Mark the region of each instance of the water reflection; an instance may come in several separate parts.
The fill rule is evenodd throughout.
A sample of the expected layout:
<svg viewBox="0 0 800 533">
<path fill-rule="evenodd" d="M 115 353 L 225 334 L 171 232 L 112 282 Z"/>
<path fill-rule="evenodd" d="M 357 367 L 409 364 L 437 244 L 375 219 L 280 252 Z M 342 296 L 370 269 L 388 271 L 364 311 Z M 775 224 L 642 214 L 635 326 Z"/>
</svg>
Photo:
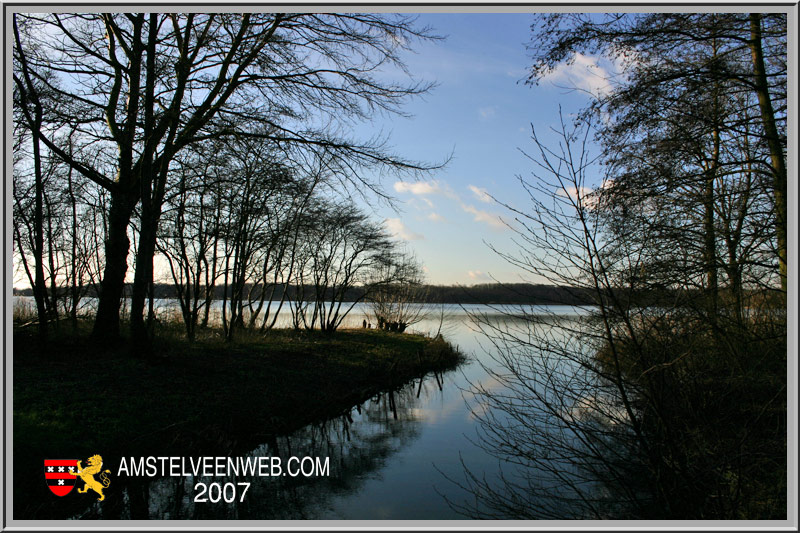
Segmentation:
<svg viewBox="0 0 800 533">
<path fill-rule="evenodd" d="M 273 436 L 247 453 L 237 454 L 246 457 L 280 457 L 284 466 L 291 457 L 329 458 L 329 477 L 263 477 L 255 476 L 135 478 L 118 478 L 121 497 L 94 504 L 77 518 L 120 519 L 267 519 L 271 520 L 341 518 L 331 504 L 333 499 L 358 492 L 366 480 L 375 476 L 392 456 L 419 436 L 426 410 L 420 407 L 432 400 L 431 396 L 442 394 L 444 377 L 438 373 L 432 373 L 408 383 L 399 388 L 381 393 L 361 404 L 353 406 L 346 414 L 307 426 L 288 435 Z M 247 482 L 252 483 L 243 501 L 198 503 L 194 501 L 196 482 L 225 484 Z M 200 450 L 192 456 L 205 455 Z"/>
<path fill-rule="evenodd" d="M 433 308 L 430 318 L 414 326 L 414 331 L 433 335 L 439 331 L 471 359 L 456 370 L 414 381 L 351 408 L 348 413 L 284 436 L 252 436 L 251 446 L 226 455 L 237 456 L 329 456 L 331 476 L 322 478 L 207 479 L 203 481 L 229 482 L 246 481 L 253 483 L 243 503 L 194 503 L 194 479 L 170 478 L 156 480 L 138 479 L 124 487 L 118 477 L 114 497 L 85 511 L 85 518 L 214 519 L 416 519 L 437 520 L 492 516 L 490 505 L 475 498 L 474 483 L 478 479 L 489 490 L 502 493 L 515 487 L 526 497 L 520 501 L 526 510 L 547 505 L 553 517 L 566 518 L 577 515 L 569 484 L 588 480 L 545 444 L 565 434 L 555 424 L 538 424 L 525 434 L 526 438 L 542 437 L 532 449 L 542 468 L 498 456 L 483 432 L 487 412 L 499 417 L 500 427 L 524 428 L 537 418 L 507 416 L 476 393 L 475 386 L 512 402 L 530 397 L 531 388 L 540 391 L 535 382 L 572 375 L 558 358 L 543 352 L 540 359 L 517 356 L 507 363 L 537 363 L 526 370 L 534 379 L 519 383 L 523 390 L 508 388 L 507 367 L 495 358 L 503 344 L 481 333 L 469 315 L 477 310 L 486 311 L 486 320 L 513 333 L 525 334 L 531 325 L 551 332 L 552 342 L 562 350 L 578 348 L 572 336 L 558 333 L 584 328 L 586 309 L 555 305 L 546 310 L 516 308 L 526 319 L 501 314 L 498 309 L 478 306 L 459 308 Z M 577 417 L 576 402 L 567 402 L 555 415 Z M 549 373 L 532 372 L 546 362 Z M 193 455 L 209 455 L 199 448 Z"/>
<path fill-rule="evenodd" d="M 526 315 L 515 308 L 505 317 L 474 314 L 474 322 L 492 349 L 479 363 L 489 378 L 473 384 L 470 398 L 478 436 L 475 443 L 498 460 L 507 473 L 488 480 L 480 470 L 465 463 L 462 479 L 456 482 L 465 493 L 460 500 L 451 497 L 450 504 L 466 517 L 482 519 L 596 519 L 631 516 L 620 502 L 641 499 L 641 474 L 636 472 L 639 459 L 631 453 L 634 431 L 616 385 L 598 362 L 597 354 L 602 352 L 604 339 L 594 318 L 586 314 Z M 627 388 L 628 398 L 633 397 L 633 388 Z"/>
</svg>

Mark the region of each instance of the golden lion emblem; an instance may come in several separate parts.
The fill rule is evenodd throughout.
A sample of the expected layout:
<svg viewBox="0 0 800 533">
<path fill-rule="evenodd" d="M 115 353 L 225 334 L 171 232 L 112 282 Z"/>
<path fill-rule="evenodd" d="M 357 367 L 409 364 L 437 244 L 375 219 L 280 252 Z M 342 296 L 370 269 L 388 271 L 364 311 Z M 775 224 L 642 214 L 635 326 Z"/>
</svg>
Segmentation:
<svg viewBox="0 0 800 533">
<path fill-rule="evenodd" d="M 110 481 L 107 475 L 111 470 L 100 471 L 103 463 L 101 455 L 94 455 L 88 459 L 86 468 L 81 468 L 81 461 L 77 461 L 77 472 L 70 468 L 70 472 L 78 476 L 83 480 L 85 484 L 83 488 L 78 490 L 79 493 L 86 493 L 90 488 L 99 494 L 98 501 L 103 501 L 105 497 L 102 490 L 110 485 Z M 95 480 L 94 476 L 100 474 L 100 481 Z"/>
</svg>

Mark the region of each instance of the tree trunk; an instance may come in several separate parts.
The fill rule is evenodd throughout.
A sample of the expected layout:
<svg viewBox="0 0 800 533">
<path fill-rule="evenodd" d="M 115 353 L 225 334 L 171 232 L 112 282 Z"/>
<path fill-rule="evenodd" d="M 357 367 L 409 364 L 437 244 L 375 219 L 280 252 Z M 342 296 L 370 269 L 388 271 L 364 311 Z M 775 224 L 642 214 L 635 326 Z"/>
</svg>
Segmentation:
<svg viewBox="0 0 800 533">
<path fill-rule="evenodd" d="M 776 232 L 780 270 L 781 288 L 786 291 L 787 261 L 787 203 L 786 199 L 787 189 L 787 173 L 783 148 L 777 129 L 774 111 L 769 93 L 762 48 L 761 17 L 761 13 L 750 13 L 751 36 L 750 45 L 753 64 L 754 79 L 765 135 L 769 148 L 774 177 L 773 181 L 776 218 Z"/>
<path fill-rule="evenodd" d="M 37 124 L 32 125 L 34 162 L 35 186 L 34 238 L 35 242 L 34 260 L 35 280 L 33 291 L 37 309 L 37 313 L 39 321 L 38 328 L 39 335 L 43 338 L 47 335 L 48 321 L 44 267 L 44 245 L 43 182 L 41 166 L 41 154 L 38 134 L 40 122 L 37 115 Z"/>
<path fill-rule="evenodd" d="M 707 292 L 709 305 L 709 318 L 713 324 L 716 322 L 718 310 L 718 281 L 716 247 L 716 238 L 714 214 L 714 188 L 715 180 L 714 173 L 710 172 L 711 175 L 707 177 L 704 189 L 704 219 L 703 223 L 704 233 L 704 266 L 706 273 Z"/>
<path fill-rule="evenodd" d="M 204 270 L 206 278 L 205 289 L 205 305 L 203 311 L 203 317 L 199 328 L 204 329 L 208 327 L 211 306 L 215 299 L 215 292 L 217 273 L 217 268 L 218 254 L 220 225 L 222 202 L 218 200 L 213 222 L 213 231 L 212 254 L 209 278 L 209 267 L 207 264 Z"/>
<path fill-rule="evenodd" d="M 703 221 L 704 243 L 704 268 L 706 272 L 707 291 L 709 302 L 709 317 L 712 324 L 716 323 L 719 299 L 715 220 L 715 187 L 720 147 L 720 137 L 719 130 L 715 124 L 713 135 L 713 145 L 710 163 L 706 171 L 703 195 L 703 202 L 704 216 Z M 715 110 L 715 121 L 717 116 Z"/>
<path fill-rule="evenodd" d="M 153 160 L 155 148 L 152 136 L 154 132 L 154 87 L 156 82 L 155 65 L 155 43 L 157 35 L 156 13 L 150 13 L 146 54 L 146 75 L 144 95 L 144 131 L 146 138 L 144 150 L 140 158 L 141 165 L 139 178 L 141 206 L 140 237 L 136 256 L 134 280 L 131 303 L 130 330 L 134 355 L 148 355 L 150 350 L 150 336 L 144 322 L 144 309 L 149 289 L 153 280 L 153 260 L 155 252 L 157 229 L 160 217 L 160 203 L 154 191 Z"/>
<path fill-rule="evenodd" d="M 68 190 L 71 214 L 71 251 L 72 263 L 70 270 L 71 285 L 70 290 L 71 302 L 69 316 L 73 331 L 77 331 L 77 327 L 78 323 L 77 316 L 78 305 L 81 298 L 83 272 L 82 268 L 78 268 L 78 234 L 79 230 L 78 225 L 77 204 L 72 177 L 73 170 L 70 166 L 67 177 L 68 181 Z M 81 257 L 79 261 L 84 262 L 86 257 Z"/>
<path fill-rule="evenodd" d="M 18 29 L 16 15 L 13 15 L 13 25 L 15 40 L 23 73 L 26 83 L 17 82 L 22 103 L 22 108 L 32 135 L 35 189 L 34 221 L 34 282 L 32 287 L 38 315 L 38 333 L 43 339 L 47 334 L 48 319 L 44 268 L 44 211 L 43 207 L 44 199 L 44 188 L 41 164 L 42 159 L 40 141 L 43 112 L 39 96 L 29 74 L 27 62 L 21 42 Z M 33 104 L 34 108 L 32 117 L 28 109 L 28 104 Z"/>
<path fill-rule="evenodd" d="M 127 270 L 127 261 L 130 242 L 128 236 L 128 227 L 135 202 L 126 194 L 119 192 L 112 195 L 109 210 L 108 235 L 105 244 L 105 265 L 95 322 L 93 329 L 92 337 L 97 340 L 118 341 L 120 336 L 120 307 Z"/>
<path fill-rule="evenodd" d="M 153 279 L 153 260 L 155 252 L 156 236 L 158 217 L 148 209 L 146 215 L 143 205 L 139 242 L 136 257 L 136 264 L 131 303 L 130 328 L 131 338 L 133 345 L 137 350 L 141 349 L 147 351 L 150 338 L 144 319 L 144 311 L 148 293 L 148 289 Z"/>
</svg>

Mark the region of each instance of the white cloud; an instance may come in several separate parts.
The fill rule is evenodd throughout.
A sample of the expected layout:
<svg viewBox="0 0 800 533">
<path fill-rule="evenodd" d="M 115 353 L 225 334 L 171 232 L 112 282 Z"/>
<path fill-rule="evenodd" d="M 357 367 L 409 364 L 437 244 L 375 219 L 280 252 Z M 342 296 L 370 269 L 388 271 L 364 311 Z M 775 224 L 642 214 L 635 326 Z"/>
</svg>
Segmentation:
<svg viewBox="0 0 800 533">
<path fill-rule="evenodd" d="M 491 197 L 486 190 L 473 185 L 469 185 L 468 187 L 479 201 L 486 203 L 492 203 L 493 201 Z"/>
<path fill-rule="evenodd" d="M 458 195 L 445 183 L 437 181 L 423 182 L 409 182 L 399 181 L 394 183 L 393 187 L 396 192 L 401 193 L 410 193 L 420 197 L 431 209 L 435 204 L 424 196 L 428 195 L 441 195 L 455 200 L 459 200 Z"/>
<path fill-rule="evenodd" d="M 418 211 L 429 211 L 435 208 L 435 204 L 425 196 L 416 196 L 411 198 L 407 201 L 408 205 L 412 207 Z"/>
<path fill-rule="evenodd" d="M 605 96 L 612 92 L 613 88 L 610 82 L 612 75 L 608 70 L 599 64 L 600 58 L 578 54 L 573 55 L 574 61 L 561 63 L 549 74 L 545 78 L 555 85 L 564 86 L 568 88 L 581 90 L 587 92 L 596 97 Z"/>
<path fill-rule="evenodd" d="M 424 182 L 407 182 L 399 181 L 394 183 L 394 190 L 399 193 L 410 193 L 418 196 L 433 209 L 433 203 L 424 196 L 429 195 L 442 195 L 458 203 L 463 211 L 472 214 L 475 221 L 485 223 L 496 229 L 503 229 L 507 228 L 506 224 L 497 216 L 483 210 L 478 209 L 474 206 L 465 204 L 458 193 L 451 189 L 447 184 L 436 181 Z M 414 240 L 414 238 L 406 238 L 401 235 L 417 235 L 409 232 L 402 225 L 400 219 L 387 219 L 387 227 L 396 234 L 407 240 Z M 468 187 L 481 202 L 491 202 L 492 200 L 484 189 L 472 185 Z M 433 221 L 442 221 L 445 219 L 436 213 L 431 213 L 426 217 Z M 415 238 L 422 238 L 421 235 Z"/>
<path fill-rule="evenodd" d="M 598 194 L 599 190 L 595 190 L 585 187 L 574 187 L 570 186 L 558 191 L 558 195 L 570 198 L 576 205 L 579 201 L 587 209 L 592 209 L 596 206 L 599 199 Z M 605 183 L 601 188 L 606 187 Z"/>
<path fill-rule="evenodd" d="M 394 183 L 394 190 L 399 193 L 403 193 L 407 192 L 416 195 L 422 195 L 437 194 L 442 192 L 442 189 L 437 181 L 425 182 L 409 182 L 399 181 Z"/>
<path fill-rule="evenodd" d="M 478 270 L 471 270 L 467 272 L 470 279 L 478 281 L 488 281 L 492 279 L 488 274 Z"/>
<path fill-rule="evenodd" d="M 497 216 L 486 211 L 480 210 L 471 205 L 462 204 L 461 206 L 464 211 L 473 215 L 475 221 L 485 223 L 496 229 L 506 229 L 507 225 Z"/>
<path fill-rule="evenodd" d="M 403 223 L 400 218 L 388 218 L 384 220 L 384 224 L 389 231 L 389 232 L 403 240 L 409 241 L 414 240 L 420 240 L 424 239 L 424 235 L 412 232 Z"/>
<path fill-rule="evenodd" d="M 592 194 L 592 189 L 585 187 L 578 187 L 571 186 L 558 190 L 558 194 L 562 196 L 567 196 L 572 199 L 577 200 L 580 198 L 584 198 L 587 196 Z"/>
</svg>

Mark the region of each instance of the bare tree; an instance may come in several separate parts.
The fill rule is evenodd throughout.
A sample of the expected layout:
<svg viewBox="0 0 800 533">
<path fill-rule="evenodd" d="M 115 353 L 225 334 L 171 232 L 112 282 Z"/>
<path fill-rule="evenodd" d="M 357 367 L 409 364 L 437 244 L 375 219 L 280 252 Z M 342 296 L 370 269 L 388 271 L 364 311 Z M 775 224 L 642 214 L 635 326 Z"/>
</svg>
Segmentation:
<svg viewBox="0 0 800 533">
<path fill-rule="evenodd" d="M 422 265 L 410 254 L 399 253 L 386 262 L 379 265 L 380 271 L 377 278 L 382 280 L 370 293 L 368 297 L 369 306 L 378 328 L 403 332 L 408 327 L 421 321 L 426 318 L 425 304 L 427 299 L 427 290 L 424 284 Z"/>
<path fill-rule="evenodd" d="M 321 330 L 332 333 L 336 330 L 353 307 L 368 294 L 368 290 L 376 284 L 387 281 L 376 277 L 381 270 L 379 266 L 389 259 L 394 244 L 380 225 L 371 220 L 352 204 L 331 204 L 324 207 L 322 218 L 317 218 L 306 245 L 310 247 L 310 274 L 314 287 L 314 310 L 309 325 L 312 329 L 318 324 Z M 349 291 L 358 286 L 363 289 L 358 297 L 348 298 Z"/>
<path fill-rule="evenodd" d="M 35 158 L 30 151 L 33 145 L 30 135 L 22 131 L 26 122 L 22 121 L 16 133 L 19 143 L 15 148 L 15 170 L 13 178 L 15 258 L 32 287 L 37 306 L 38 322 L 40 333 L 46 332 L 50 323 L 57 328 L 61 318 L 67 316 L 75 329 L 83 300 L 98 277 L 98 267 L 101 263 L 103 225 L 98 219 L 104 211 L 98 210 L 97 203 L 102 201 L 96 188 L 89 184 L 76 181 L 72 170 L 46 149 L 40 150 Z M 37 157 L 39 161 L 38 172 L 41 180 L 37 180 L 37 165 L 29 166 Z M 37 198 L 41 205 L 41 212 L 36 208 Z"/>
<path fill-rule="evenodd" d="M 376 74 L 378 68 L 389 63 L 402 66 L 396 53 L 416 40 L 431 37 L 426 29 L 416 29 L 411 17 L 367 14 L 230 14 L 92 13 L 88 14 L 14 14 L 15 20 L 25 19 L 25 31 L 17 34 L 30 82 L 19 79 L 18 87 L 28 88 L 37 83 L 56 94 L 52 123 L 37 129 L 37 139 L 81 175 L 109 191 L 110 198 L 103 281 L 94 332 L 97 337 L 117 338 L 119 331 L 119 310 L 130 244 L 128 226 L 136 205 L 141 204 L 131 315 L 131 333 L 137 341 L 147 339 L 142 316 L 147 293 L 152 284 L 156 237 L 172 162 L 177 154 L 195 142 L 218 137 L 250 135 L 270 139 L 295 159 L 312 149 L 336 156 L 331 168 L 339 171 L 343 181 L 356 180 L 367 190 L 381 191 L 360 169 L 377 166 L 413 171 L 423 170 L 426 166 L 390 154 L 381 141 L 359 142 L 342 134 L 343 126 L 379 110 L 397 114 L 403 101 L 430 88 L 414 81 L 405 85 L 382 81 Z M 72 124 L 77 130 L 75 151 L 66 151 L 59 135 L 58 124 Z M 50 71 L 56 74 L 53 80 L 45 74 Z M 37 41 L 37 49 L 26 45 Z"/>
<path fill-rule="evenodd" d="M 714 188 L 717 181 L 747 168 L 752 177 L 769 180 L 774 207 L 773 224 L 781 285 L 785 291 L 786 261 L 785 217 L 786 83 L 786 15 L 779 13 L 662 13 L 654 14 L 557 14 L 540 16 L 534 26 L 533 62 L 529 82 L 536 83 L 563 62 L 574 61 L 575 54 L 600 54 L 615 61 L 621 71 L 619 79 L 609 81 L 612 89 L 597 95 L 588 112 L 600 112 L 609 122 L 600 132 L 608 163 L 628 168 L 628 174 L 644 176 L 637 166 L 655 173 L 657 186 L 677 188 L 692 183 L 704 199 L 703 226 L 704 249 L 702 254 L 708 287 L 714 286 L 716 275 Z M 743 136 L 749 136 L 748 160 L 725 154 L 725 147 Z M 625 176 L 615 171 L 616 180 Z M 636 186 L 648 183 L 640 180 Z"/>
<path fill-rule="evenodd" d="M 45 254 L 44 245 L 44 179 L 42 167 L 43 156 L 42 152 L 41 131 L 45 113 L 41 96 L 42 89 L 31 70 L 26 52 L 21 41 L 19 25 L 15 16 L 13 22 L 15 42 L 14 54 L 16 107 L 24 119 L 31 135 L 33 167 L 33 191 L 34 203 L 31 223 L 33 271 L 33 276 L 29 274 L 36 304 L 39 323 L 39 333 L 43 338 L 47 333 L 48 315 L 51 314 L 47 300 L 44 269 Z M 18 243 L 21 247 L 21 236 L 17 234 Z M 29 271 L 26 261 L 25 268 Z"/>
<path fill-rule="evenodd" d="M 466 514 L 483 518 L 730 518 L 780 516 L 786 512 L 781 480 L 786 471 L 782 459 L 785 442 L 785 385 L 780 378 L 785 360 L 785 325 L 764 302 L 746 318 L 746 326 L 735 330 L 729 322 L 723 330 L 739 343 L 718 343 L 720 322 L 693 303 L 697 290 L 696 269 L 679 269 L 685 250 L 681 232 L 655 234 L 670 215 L 669 199 L 657 195 L 636 204 L 638 211 L 609 218 L 610 200 L 622 192 L 610 186 L 609 166 L 600 166 L 587 150 L 588 126 L 571 127 L 562 121 L 557 148 L 546 146 L 534 132 L 533 179 L 519 179 L 530 200 L 528 206 L 510 206 L 521 251 L 501 254 L 513 264 L 556 285 L 569 287 L 593 298 L 593 304 L 576 308 L 574 316 L 561 316 L 545 308 L 509 308 L 503 320 L 479 315 L 473 317 L 491 344 L 496 366 L 486 366 L 492 386 L 475 383 L 473 412 L 480 421 L 482 446 L 516 470 L 492 482 L 467 469 L 461 485 L 470 492 L 475 504 L 452 503 Z M 642 268 L 660 264 L 669 265 L 653 277 Z M 732 396 L 760 399 L 731 404 Z M 655 278 L 666 286 L 654 289 Z"/>
<path fill-rule="evenodd" d="M 157 243 L 158 250 L 167 261 L 179 304 L 188 340 L 194 340 L 202 313 L 207 316 L 218 274 L 215 256 L 220 235 L 221 210 L 219 161 L 212 145 L 189 151 L 176 159 L 174 172 L 182 175 L 174 180 L 174 193 L 166 197 L 164 215 Z"/>
</svg>

